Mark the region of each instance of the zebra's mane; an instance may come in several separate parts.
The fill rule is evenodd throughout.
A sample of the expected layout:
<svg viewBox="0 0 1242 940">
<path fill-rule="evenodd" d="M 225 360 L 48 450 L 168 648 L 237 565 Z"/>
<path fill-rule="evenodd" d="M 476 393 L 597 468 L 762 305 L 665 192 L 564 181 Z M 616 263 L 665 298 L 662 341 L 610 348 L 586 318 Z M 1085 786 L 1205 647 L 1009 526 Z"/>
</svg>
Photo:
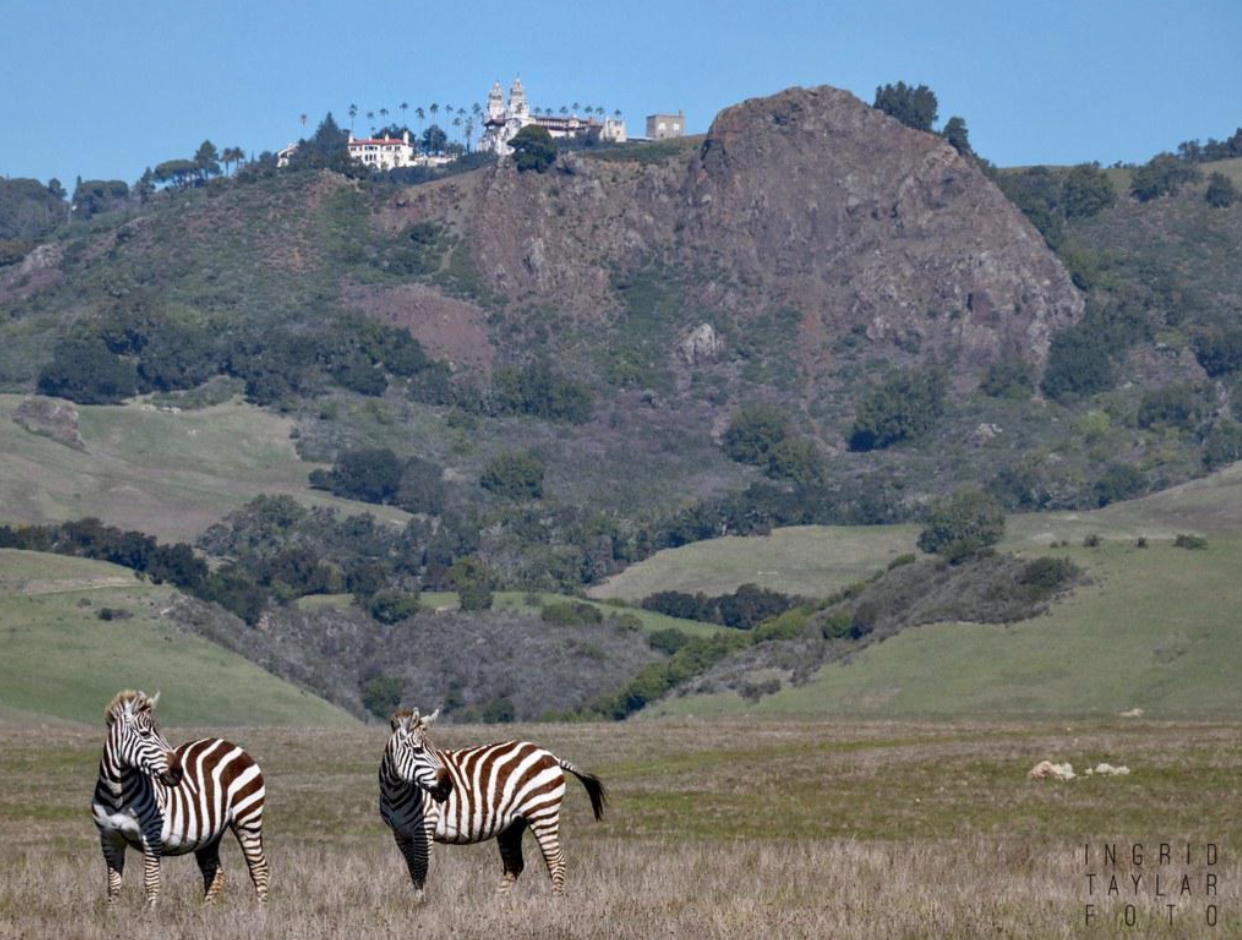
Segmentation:
<svg viewBox="0 0 1242 940">
<path fill-rule="evenodd" d="M 119 716 L 129 706 L 135 711 L 151 708 L 153 704 L 150 698 L 142 691 L 127 689 L 117 693 L 106 708 L 104 713 L 106 721 L 110 722 Z"/>
</svg>

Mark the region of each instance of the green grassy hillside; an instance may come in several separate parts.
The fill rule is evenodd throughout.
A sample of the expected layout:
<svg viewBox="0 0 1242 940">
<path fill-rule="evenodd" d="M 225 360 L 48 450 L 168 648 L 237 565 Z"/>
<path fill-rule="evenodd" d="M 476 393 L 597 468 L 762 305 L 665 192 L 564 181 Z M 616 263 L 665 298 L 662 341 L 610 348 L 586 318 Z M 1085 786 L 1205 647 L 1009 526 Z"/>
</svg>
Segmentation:
<svg viewBox="0 0 1242 940">
<path fill-rule="evenodd" d="M 1184 551 L 1161 539 L 1143 550 L 1120 540 L 1096 548 L 1054 549 L 1053 554 L 1070 556 L 1088 572 L 1091 582 L 1039 618 L 1010 626 L 943 624 L 910 630 L 860 653 L 851 663 L 825 666 L 809 684 L 779 692 L 752 705 L 732 694 L 677 698 L 654 709 L 653 714 L 703 714 L 721 712 L 909 714 L 1109 714 L 1141 706 L 1149 717 L 1221 715 L 1242 712 L 1242 692 L 1238 664 L 1242 662 L 1242 623 L 1236 615 L 1242 604 L 1242 540 L 1212 540 L 1208 551 Z"/>
<path fill-rule="evenodd" d="M 128 687 L 164 692 L 159 711 L 168 723 L 184 725 L 349 724 L 354 720 L 340 709 L 273 676 L 238 655 L 177 629 L 162 614 L 174 597 L 174 590 L 137 580 L 129 570 L 103 563 L 40 553 L 0 549 L 0 721 L 21 723 L 45 716 L 91 723 L 100 722 L 103 708 L 117 690 Z M 104 608 L 132 615 L 105 621 L 98 615 Z"/>
<path fill-rule="evenodd" d="M 300 461 L 289 435 L 294 423 L 269 411 L 236 402 L 175 414 L 140 403 L 123 406 L 78 406 L 80 432 L 87 449 L 83 452 L 27 430 L 11 420 L 22 396 L 0 395 L 0 521 L 36 523 L 95 516 L 110 524 L 151 533 L 168 540 L 189 539 L 261 493 L 289 493 L 310 504 L 337 506 L 347 513 L 365 512 L 399 521 L 409 517 L 399 510 L 342 500 L 309 489 L 308 473 L 319 465 Z"/>
</svg>

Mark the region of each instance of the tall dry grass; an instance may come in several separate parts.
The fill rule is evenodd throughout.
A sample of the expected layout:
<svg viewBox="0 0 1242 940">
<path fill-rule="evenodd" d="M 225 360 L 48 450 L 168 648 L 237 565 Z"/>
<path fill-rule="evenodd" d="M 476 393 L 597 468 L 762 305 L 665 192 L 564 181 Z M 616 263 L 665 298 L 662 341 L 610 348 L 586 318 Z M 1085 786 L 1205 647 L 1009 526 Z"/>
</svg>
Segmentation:
<svg viewBox="0 0 1242 940">
<path fill-rule="evenodd" d="M 822 722 L 652 723 L 598 726 L 550 726 L 517 729 L 605 777 L 615 797 L 605 824 L 591 823 L 585 795 L 571 788 L 562 832 L 569 865 L 566 898 L 553 899 L 534 841 L 526 841 L 527 868 L 511 899 L 495 897 L 502 870 L 495 845 L 436 848 L 425 904 L 415 905 L 401 859 L 376 814 L 374 770 L 383 732 L 245 731 L 231 732 L 262 759 L 268 779 L 272 901 L 265 910 L 256 906 L 236 844 L 225 841 L 226 891 L 219 905 L 203 909 L 198 871 L 191 857 L 165 860 L 162 902 L 153 913 L 143 909 L 139 858 L 131 852 L 123 900 L 111 911 L 103 906 L 104 868 L 86 808 L 100 739 L 95 731 L 0 732 L 0 939 L 272 937 L 296 940 L 355 936 L 618 938 L 827 937 L 831 938 L 1222 937 L 1242 934 L 1242 875 L 1234 855 L 1242 820 L 1232 807 L 1240 765 L 1237 725 L 1059 727 L 1052 724 L 840 725 Z M 1099 919 L 1085 928 L 1086 881 L 1080 841 L 1149 841 L 1158 838 L 1221 842 L 1217 928 L 1205 926 L 1206 900 L 1198 893 L 1182 902 L 1171 928 L 1161 901 L 1144 894 L 1132 929 L 1121 921 L 1126 899 L 1097 898 Z M 1024 779 L 1032 757 L 1063 752 L 1073 744 L 1085 754 L 1130 755 L 1132 778 L 1043 785 Z M 494 739 L 496 729 L 445 728 L 446 744 Z"/>
</svg>

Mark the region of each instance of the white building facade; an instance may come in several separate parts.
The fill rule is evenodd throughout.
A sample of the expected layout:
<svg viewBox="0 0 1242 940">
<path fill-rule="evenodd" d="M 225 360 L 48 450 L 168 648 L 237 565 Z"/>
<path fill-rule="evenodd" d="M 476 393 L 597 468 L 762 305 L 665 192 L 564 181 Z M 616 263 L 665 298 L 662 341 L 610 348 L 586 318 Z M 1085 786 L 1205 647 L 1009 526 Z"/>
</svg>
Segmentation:
<svg viewBox="0 0 1242 940">
<path fill-rule="evenodd" d="M 555 138 L 572 138 L 598 134 L 600 141 L 623 143 L 627 138 L 624 121 L 607 116 L 602 122 L 590 116 L 582 118 L 577 115 L 532 114 L 520 79 L 514 79 L 507 104 L 499 82 L 495 82 L 489 92 L 483 131 L 477 149 L 504 157 L 512 152 L 509 143 L 523 127 L 534 125 L 543 127 Z"/>
</svg>

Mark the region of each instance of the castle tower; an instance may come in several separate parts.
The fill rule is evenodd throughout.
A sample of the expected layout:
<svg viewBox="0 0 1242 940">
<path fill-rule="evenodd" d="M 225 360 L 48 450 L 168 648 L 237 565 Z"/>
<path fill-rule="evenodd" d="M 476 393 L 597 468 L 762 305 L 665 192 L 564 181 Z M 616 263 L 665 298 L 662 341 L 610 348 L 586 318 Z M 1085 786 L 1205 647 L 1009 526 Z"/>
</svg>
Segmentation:
<svg viewBox="0 0 1242 940">
<path fill-rule="evenodd" d="M 515 78 L 510 90 L 509 107 L 510 116 L 524 119 L 527 115 L 527 105 L 525 92 L 522 84 L 520 78 Z"/>
<path fill-rule="evenodd" d="M 493 119 L 499 121 L 503 121 L 505 114 L 505 108 L 502 90 L 500 83 L 495 81 L 488 95 L 487 108 L 488 120 Z"/>
</svg>

